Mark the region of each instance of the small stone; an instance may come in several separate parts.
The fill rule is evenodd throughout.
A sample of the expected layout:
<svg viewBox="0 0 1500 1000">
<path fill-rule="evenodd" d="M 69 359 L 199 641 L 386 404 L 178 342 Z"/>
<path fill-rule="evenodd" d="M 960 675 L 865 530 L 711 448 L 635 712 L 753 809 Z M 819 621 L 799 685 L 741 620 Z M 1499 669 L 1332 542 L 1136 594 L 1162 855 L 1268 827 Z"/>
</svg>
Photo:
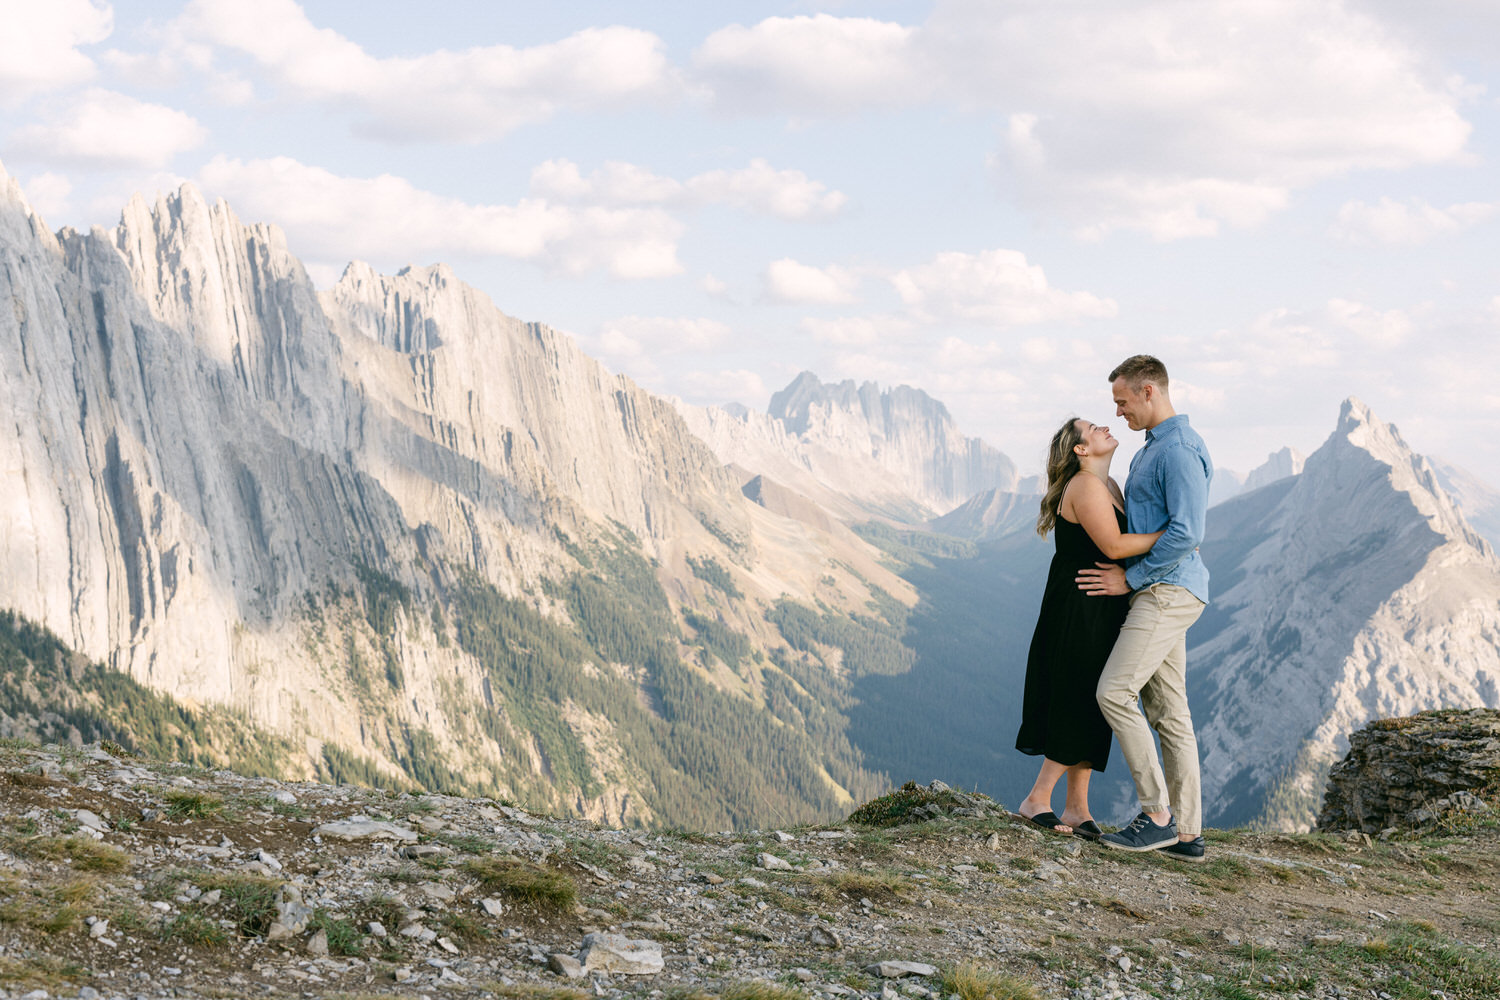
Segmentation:
<svg viewBox="0 0 1500 1000">
<path fill-rule="evenodd" d="M 1117 963 L 1120 968 L 1123 972 L 1128 974 L 1131 970 L 1133 963 L 1128 955 L 1123 955 L 1118 958 Z"/>
<path fill-rule="evenodd" d="M 328 953 L 328 937 L 326 929 L 319 929 L 308 941 L 306 947 L 307 953 L 317 956 L 326 956 Z"/>
<path fill-rule="evenodd" d="M 724 883 L 725 879 L 721 876 L 715 873 L 709 872 L 702 875 L 704 881 L 711 885 L 719 885 Z"/>
<path fill-rule="evenodd" d="M 460 950 L 448 937 L 437 937 L 437 943 L 443 950 L 452 954 L 458 954 Z"/>
<path fill-rule="evenodd" d="M 568 979 L 581 979 L 585 974 L 582 964 L 573 956 L 562 953 L 554 953 L 548 956 L 548 966 L 551 971 Z"/>
<path fill-rule="evenodd" d="M 281 863 L 273 856 L 262 848 L 257 850 L 254 856 L 256 860 L 263 864 L 273 871 L 281 871 L 283 867 Z"/>
<path fill-rule="evenodd" d="M 815 977 L 813 973 L 807 968 L 800 967 L 793 970 L 794 977 L 799 981 L 804 983 L 812 981 Z"/>
<path fill-rule="evenodd" d="M 757 863 L 758 867 L 768 870 L 781 870 L 788 871 L 793 870 L 793 866 L 786 860 L 772 854 L 762 852 L 757 857 Z"/>
<path fill-rule="evenodd" d="M 866 973 L 883 978 L 898 978 L 910 975 L 929 977 L 936 974 L 937 970 L 934 966 L 922 963 L 903 961 L 886 961 L 872 964 L 866 967 Z"/>
<path fill-rule="evenodd" d="M 382 923 L 378 921 L 372 921 L 367 924 L 367 931 L 373 938 L 381 939 L 388 937 L 388 932 Z"/>
<path fill-rule="evenodd" d="M 71 812 L 72 815 L 83 828 L 97 832 L 108 832 L 110 828 L 107 822 L 91 811 L 86 809 L 76 809 Z"/>
<path fill-rule="evenodd" d="M 793 842 L 796 838 L 792 835 L 780 830 L 773 831 L 773 837 L 780 843 L 784 844 Z"/>
<path fill-rule="evenodd" d="M 298 802 L 296 796 L 290 791 L 283 789 L 274 793 L 272 797 L 275 801 L 283 805 L 294 805 Z"/>
<path fill-rule="evenodd" d="M 457 897 L 453 889 L 443 884 L 427 882 L 421 883 L 418 887 L 424 894 L 433 899 L 445 902 L 450 902 Z"/>
<path fill-rule="evenodd" d="M 619 973 L 629 975 L 651 975 L 661 972 L 664 967 L 661 945 L 655 941 L 628 939 L 621 935 L 602 933 L 590 933 L 583 938 L 583 947 L 578 958 L 585 972 Z"/>
<path fill-rule="evenodd" d="M 312 831 L 314 836 L 325 836 L 348 840 L 391 839 L 410 842 L 418 841 L 419 835 L 416 831 L 389 822 L 372 820 L 367 817 L 354 817 L 350 819 L 323 824 Z"/>
<path fill-rule="evenodd" d="M 820 925 L 815 925 L 809 933 L 809 942 L 815 947 L 833 950 L 837 950 L 843 947 L 842 937 L 834 930 Z"/>
<path fill-rule="evenodd" d="M 413 971 L 408 968 L 401 967 L 392 970 L 391 975 L 393 980 L 398 983 L 405 982 L 411 979 L 413 975 Z"/>
<path fill-rule="evenodd" d="M 1001 850 L 1002 842 L 998 832 L 992 832 L 986 840 L 986 847 L 991 851 L 997 851 Z"/>
<path fill-rule="evenodd" d="M 409 860 L 415 860 L 447 853 L 447 848 L 438 845 L 424 844 L 404 846 L 398 850 L 398 857 Z"/>
<path fill-rule="evenodd" d="M 89 934 L 91 938 L 98 938 L 103 936 L 108 932 L 109 924 L 108 920 L 100 919 L 92 923 L 89 928 Z"/>
<path fill-rule="evenodd" d="M 213 906 L 220 902 L 222 895 L 222 890 L 215 889 L 200 896 L 197 901 L 202 906 Z"/>
<path fill-rule="evenodd" d="M 486 898 L 479 901 L 482 909 L 486 915 L 493 917 L 500 917 L 505 911 L 504 905 L 499 899 L 491 898 Z"/>
</svg>

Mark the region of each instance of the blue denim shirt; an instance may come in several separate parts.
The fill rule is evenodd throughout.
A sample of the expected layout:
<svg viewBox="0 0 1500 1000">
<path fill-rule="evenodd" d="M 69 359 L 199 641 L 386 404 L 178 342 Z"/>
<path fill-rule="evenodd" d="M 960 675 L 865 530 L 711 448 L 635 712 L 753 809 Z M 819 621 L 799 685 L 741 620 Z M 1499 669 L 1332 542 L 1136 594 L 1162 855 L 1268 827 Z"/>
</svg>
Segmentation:
<svg viewBox="0 0 1500 1000">
<path fill-rule="evenodd" d="M 1183 587 L 1206 604 L 1209 599 L 1209 573 L 1197 550 L 1204 536 L 1212 462 L 1202 438 L 1190 427 L 1187 416 L 1179 413 L 1146 432 L 1146 444 L 1132 459 L 1124 493 L 1128 528 L 1131 533 L 1165 532 L 1147 554 L 1126 560 L 1126 581 L 1134 591 L 1158 583 L 1168 583 Z"/>
</svg>

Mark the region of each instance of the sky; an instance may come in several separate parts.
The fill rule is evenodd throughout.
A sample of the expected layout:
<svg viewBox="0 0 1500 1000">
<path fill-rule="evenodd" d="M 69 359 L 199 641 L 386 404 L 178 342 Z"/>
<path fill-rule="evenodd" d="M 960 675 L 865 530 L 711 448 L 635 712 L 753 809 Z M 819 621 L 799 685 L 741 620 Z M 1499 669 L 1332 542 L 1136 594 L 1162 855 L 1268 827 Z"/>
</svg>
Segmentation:
<svg viewBox="0 0 1500 1000">
<path fill-rule="evenodd" d="M 1070 414 L 1110 425 L 1131 449 L 1135 439 L 1113 415 L 1106 374 L 1128 354 L 1155 353 L 1169 367 L 1174 402 L 1206 439 L 1217 466 L 1246 473 L 1286 444 L 1309 453 L 1333 431 L 1342 399 L 1357 395 L 1419 450 L 1500 481 L 1500 0 L 832 0 L 826 3 L 576 2 L 393 3 L 382 0 L 0 0 L 0 162 L 51 227 L 113 226 L 134 193 L 153 199 L 189 182 L 248 222 L 274 222 L 323 289 L 355 258 L 386 272 L 444 261 L 509 315 L 561 329 L 608 367 L 663 395 L 760 409 L 798 374 L 919 387 L 946 404 L 961 428 L 1007 452 L 1026 473 L 1039 472 L 1049 433 Z"/>
</svg>

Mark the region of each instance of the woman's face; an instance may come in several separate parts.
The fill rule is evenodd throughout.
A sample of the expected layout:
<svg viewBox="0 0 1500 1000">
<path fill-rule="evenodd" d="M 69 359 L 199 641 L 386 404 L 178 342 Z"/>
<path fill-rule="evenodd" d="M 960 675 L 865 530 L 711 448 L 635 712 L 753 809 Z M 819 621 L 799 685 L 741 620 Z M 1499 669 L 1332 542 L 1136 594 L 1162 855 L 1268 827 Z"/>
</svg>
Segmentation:
<svg viewBox="0 0 1500 1000">
<path fill-rule="evenodd" d="M 1097 425 L 1080 418 L 1075 424 L 1082 438 L 1081 444 L 1085 448 L 1088 455 L 1099 456 L 1108 456 L 1118 447 L 1119 443 L 1111 434 L 1107 426 Z"/>
</svg>

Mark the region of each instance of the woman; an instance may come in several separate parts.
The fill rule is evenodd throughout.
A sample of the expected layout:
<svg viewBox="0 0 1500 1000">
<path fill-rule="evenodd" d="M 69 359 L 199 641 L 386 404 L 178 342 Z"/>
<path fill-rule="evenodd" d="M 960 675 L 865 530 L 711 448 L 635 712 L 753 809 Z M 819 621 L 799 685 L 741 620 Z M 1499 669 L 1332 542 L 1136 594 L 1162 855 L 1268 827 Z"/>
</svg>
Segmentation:
<svg viewBox="0 0 1500 1000">
<path fill-rule="evenodd" d="M 1043 537 L 1055 529 L 1055 549 L 1028 658 L 1021 725 L 1015 746 L 1023 753 L 1045 757 L 1036 782 L 1018 808 L 1019 816 L 1050 832 L 1097 839 L 1101 833 L 1088 808 L 1088 784 L 1093 770 L 1105 770 L 1113 735 L 1096 702 L 1096 684 L 1128 610 L 1127 597 L 1089 597 L 1075 585 L 1076 570 L 1146 553 L 1162 533 L 1126 534 L 1121 490 L 1108 473 L 1118 443 L 1107 428 L 1074 417 L 1063 424 L 1051 441 L 1047 471 L 1048 488 L 1042 500 L 1036 530 Z M 1061 818 L 1052 812 L 1051 799 L 1056 782 L 1067 774 L 1066 804 Z"/>
</svg>

